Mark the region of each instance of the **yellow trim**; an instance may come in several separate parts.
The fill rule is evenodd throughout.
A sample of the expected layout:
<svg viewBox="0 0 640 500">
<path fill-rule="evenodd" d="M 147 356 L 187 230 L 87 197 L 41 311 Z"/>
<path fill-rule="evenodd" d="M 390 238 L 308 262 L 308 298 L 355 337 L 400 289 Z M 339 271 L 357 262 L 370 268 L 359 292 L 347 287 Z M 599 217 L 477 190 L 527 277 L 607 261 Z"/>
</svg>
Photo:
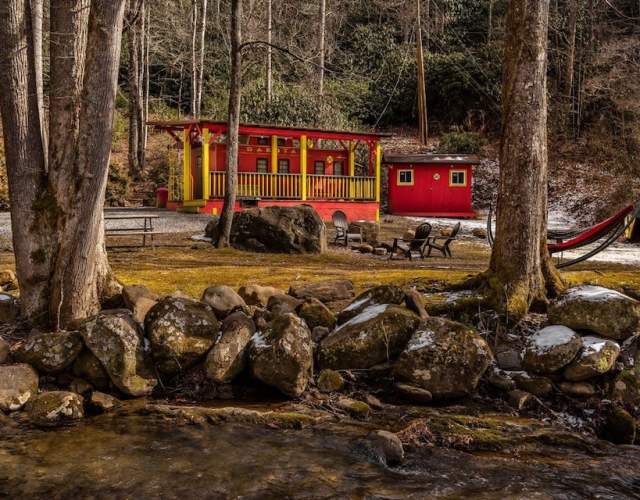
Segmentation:
<svg viewBox="0 0 640 500">
<path fill-rule="evenodd" d="M 183 201 L 188 201 L 192 199 L 191 188 L 191 155 L 190 132 L 188 128 L 183 129 Z"/>
<path fill-rule="evenodd" d="M 271 138 L 271 169 L 274 174 L 278 173 L 278 137 L 274 134 Z"/>
<path fill-rule="evenodd" d="M 210 148 L 209 141 L 210 134 L 208 128 L 204 128 L 202 134 L 202 198 L 205 200 L 209 199 L 210 188 L 209 175 Z"/>
<path fill-rule="evenodd" d="M 467 171 L 464 169 L 458 169 L 456 170 L 450 170 L 449 173 L 449 187 L 466 187 L 468 182 L 467 175 Z M 453 183 L 453 174 L 455 173 L 463 173 L 464 175 L 464 183 Z"/>
<path fill-rule="evenodd" d="M 189 200 L 184 202 L 183 201 L 183 206 L 186 207 L 203 207 L 207 204 L 205 200 Z"/>
<path fill-rule="evenodd" d="M 380 143 L 377 143 L 375 153 L 375 200 L 378 204 L 381 199 L 381 166 L 382 152 Z"/>
<path fill-rule="evenodd" d="M 397 185 L 400 186 L 413 186 L 414 184 L 414 170 L 412 169 L 401 169 L 397 171 Z M 411 174 L 411 182 L 404 182 L 400 180 L 401 174 L 401 173 L 405 173 L 403 172 L 410 172 Z"/>
<path fill-rule="evenodd" d="M 300 137 L 300 186 L 301 200 L 307 200 L 307 138 L 305 134 Z"/>
<path fill-rule="evenodd" d="M 349 142 L 348 153 L 348 174 L 351 178 L 355 176 L 355 152 L 357 143 Z M 354 183 L 350 183 L 350 188 L 349 192 L 350 198 L 353 198 L 355 194 L 355 187 Z"/>
</svg>

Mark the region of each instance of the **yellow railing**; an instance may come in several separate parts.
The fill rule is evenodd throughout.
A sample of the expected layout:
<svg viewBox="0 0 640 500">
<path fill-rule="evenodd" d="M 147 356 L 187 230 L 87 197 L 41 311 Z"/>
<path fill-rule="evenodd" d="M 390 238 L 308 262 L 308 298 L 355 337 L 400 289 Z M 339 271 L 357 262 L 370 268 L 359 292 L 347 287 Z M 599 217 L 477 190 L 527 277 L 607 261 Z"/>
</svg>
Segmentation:
<svg viewBox="0 0 640 500">
<path fill-rule="evenodd" d="M 277 199 L 300 199 L 300 185 L 299 174 L 243 173 L 238 173 L 237 196 L 242 197 Z M 226 172 L 213 172 L 210 174 L 211 182 L 211 188 L 210 192 L 212 198 L 219 198 L 224 196 L 225 192 L 225 186 Z"/>
<path fill-rule="evenodd" d="M 375 200 L 375 177 L 330 176 L 326 175 L 307 175 L 306 181 L 307 200 Z M 301 199 L 301 176 L 297 174 L 247 173 L 238 173 L 237 196 L 266 199 Z M 210 172 L 210 197 L 215 198 L 224 197 L 226 172 Z"/>
<path fill-rule="evenodd" d="M 375 197 L 375 177 L 369 177 L 331 176 L 326 175 L 307 175 L 307 195 L 308 199 L 313 199 L 336 200 L 334 199 L 373 200 Z"/>
</svg>

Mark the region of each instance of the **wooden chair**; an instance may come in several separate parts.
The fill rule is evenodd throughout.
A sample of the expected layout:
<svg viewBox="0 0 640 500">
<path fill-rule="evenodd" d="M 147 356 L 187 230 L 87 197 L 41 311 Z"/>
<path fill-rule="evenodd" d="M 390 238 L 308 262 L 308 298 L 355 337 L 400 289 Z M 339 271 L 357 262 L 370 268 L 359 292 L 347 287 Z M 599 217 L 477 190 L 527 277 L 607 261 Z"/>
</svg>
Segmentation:
<svg viewBox="0 0 640 500">
<path fill-rule="evenodd" d="M 461 224 L 459 221 L 454 227 L 452 231 L 450 236 L 435 237 L 431 237 L 427 243 L 428 250 L 427 251 L 427 257 L 431 257 L 431 251 L 434 249 L 440 251 L 444 257 L 452 258 L 452 254 L 450 248 L 452 242 L 457 239 L 457 235 L 460 230 Z M 440 239 L 445 239 L 444 243 L 440 244 L 436 242 Z"/>
<path fill-rule="evenodd" d="M 338 210 L 332 214 L 332 221 L 336 231 L 336 235 L 333 244 L 342 243 L 347 247 L 350 241 L 357 241 L 361 243 L 363 242 L 362 229 L 355 224 L 349 224 L 346 214 L 342 211 Z"/>
<path fill-rule="evenodd" d="M 399 250 L 403 255 L 411 260 L 413 258 L 412 254 L 417 252 L 420 256 L 420 258 L 424 258 L 425 247 L 429 240 L 429 236 L 433 227 L 428 223 L 423 223 L 417 227 L 414 238 L 410 240 L 405 240 L 402 238 L 394 238 L 393 246 L 388 258 L 390 261 Z"/>
</svg>

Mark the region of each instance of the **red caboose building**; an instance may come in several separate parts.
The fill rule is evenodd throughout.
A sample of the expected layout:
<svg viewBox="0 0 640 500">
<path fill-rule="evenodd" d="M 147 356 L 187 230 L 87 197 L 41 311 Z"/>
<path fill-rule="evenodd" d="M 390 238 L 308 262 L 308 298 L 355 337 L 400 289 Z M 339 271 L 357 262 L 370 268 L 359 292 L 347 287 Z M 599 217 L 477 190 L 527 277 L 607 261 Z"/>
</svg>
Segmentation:
<svg viewBox="0 0 640 500">
<path fill-rule="evenodd" d="M 476 215 L 472 208 L 472 194 L 473 166 L 479 164 L 479 158 L 470 155 L 426 154 L 417 155 L 385 155 L 384 162 L 388 168 L 388 209 L 390 213 L 400 215 L 464 218 L 474 218 Z"/>
</svg>

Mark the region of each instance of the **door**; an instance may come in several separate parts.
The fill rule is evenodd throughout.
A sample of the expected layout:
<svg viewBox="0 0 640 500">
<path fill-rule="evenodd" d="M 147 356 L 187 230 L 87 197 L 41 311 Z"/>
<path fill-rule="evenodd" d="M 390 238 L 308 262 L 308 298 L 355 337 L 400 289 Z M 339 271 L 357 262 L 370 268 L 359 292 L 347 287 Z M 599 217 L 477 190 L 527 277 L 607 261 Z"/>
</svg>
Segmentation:
<svg viewBox="0 0 640 500">
<path fill-rule="evenodd" d="M 203 199 L 202 172 L 202 147 L 193 147 L 191 153 L 191 175 L 192 197 L 193 200 L 199 200 Z"/>
</svg>

